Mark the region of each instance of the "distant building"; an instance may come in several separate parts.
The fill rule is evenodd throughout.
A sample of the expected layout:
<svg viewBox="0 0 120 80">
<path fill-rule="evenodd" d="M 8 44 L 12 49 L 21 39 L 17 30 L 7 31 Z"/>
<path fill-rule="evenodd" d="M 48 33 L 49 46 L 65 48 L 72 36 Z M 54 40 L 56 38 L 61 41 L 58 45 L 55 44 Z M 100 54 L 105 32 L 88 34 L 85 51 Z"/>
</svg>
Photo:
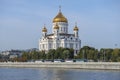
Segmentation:
<svg viewBox="0 0 120 80">
<path fill-rule="evenodd" d="M 9 57 L 10 59 L 15 58 L 17 58 L 19 56 L 16 54 L 11 55 L 13 54 L 9 55 Z"/>
<path fill-rule="evenodd" d="M 10 54 L 10 51 L 2 51 L 1 54 L 2 55 L 6 56 Z"/>
<path fill-rule="evenodd" d="M 1 52 L 1 55 L 5 56 L 9 56 L 9 58 L 21 57 L 23 52 L 24 51 L 16 50 L 11 50 L 9 51 L 5 51 Z"/>
<path fill-rule="evenodd" d="M 66 17 L 62 14 L 61 9 L 60 9 L 57 15 L 53 20 L 52 33 L 50 34 L 47 33 L 47 30 L 45 24 L 42 30 L 42 36 L 39 41 L 39 50 L 42 51 L 48 52 L 50 49 L 57 49 L 58 47 L 69 48 L 73 48 L 74 50 L 74 54 L 76 55 L 81 47 L 81 40 L 79 38 L 79 30 L 76 23 L 75 27 L 73 29 L 73 34 L 68 33 L 68 21 Z"/>
<path fill-rule="evenodd" d="M 30 52 L 34 51 L 38 51 L 40 50 L 36 48 L 33 48 L 29 49 L 23 51 L 25 52 Z"/>
</svg>

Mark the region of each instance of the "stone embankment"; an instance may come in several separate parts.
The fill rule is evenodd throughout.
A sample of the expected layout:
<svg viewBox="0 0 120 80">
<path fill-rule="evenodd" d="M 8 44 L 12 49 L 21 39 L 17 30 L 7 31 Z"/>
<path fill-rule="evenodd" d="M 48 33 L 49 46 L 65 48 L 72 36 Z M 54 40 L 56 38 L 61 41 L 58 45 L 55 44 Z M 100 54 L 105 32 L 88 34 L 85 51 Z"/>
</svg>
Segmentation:
<svg viewBox="0 0 120 80">
<path fill-rule="evenodd" d="M 22 67 L 27 68 L 67 68 L 82 69 L 96 69 L 111 70 L 120 70 L 120 62 L 41 62 L 37 63 L 33 62 L 9 62 L 5 63 L 0 63 L 0 67 L 20 67 L 24 68 Z"/>
</svg>

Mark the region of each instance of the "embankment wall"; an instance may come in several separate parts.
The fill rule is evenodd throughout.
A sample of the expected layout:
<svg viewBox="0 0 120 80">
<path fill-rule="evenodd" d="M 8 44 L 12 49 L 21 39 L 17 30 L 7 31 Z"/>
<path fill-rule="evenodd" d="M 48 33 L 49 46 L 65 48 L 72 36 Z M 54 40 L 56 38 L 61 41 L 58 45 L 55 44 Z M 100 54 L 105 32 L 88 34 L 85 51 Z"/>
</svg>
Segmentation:
<svg viewBox="0 0 120 80">
<path fill-rule="evenodd" d="M 18 67 L 33 68 L 67 68 L 82 69 L 100 69 L 109 70 L 107 69 L 112 70 L 120 70 L 120 62 L 41 62 L 37 63 L 33 62 L 10 62 L 6 63 L 0 63 L 0 67 Z"/>
</svg>

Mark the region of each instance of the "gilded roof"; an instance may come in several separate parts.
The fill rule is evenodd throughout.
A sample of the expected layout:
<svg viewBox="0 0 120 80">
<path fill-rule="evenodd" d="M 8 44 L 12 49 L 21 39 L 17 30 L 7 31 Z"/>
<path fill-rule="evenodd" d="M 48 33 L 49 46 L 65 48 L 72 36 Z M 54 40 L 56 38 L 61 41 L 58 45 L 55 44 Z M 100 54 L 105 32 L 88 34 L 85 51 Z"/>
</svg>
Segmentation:
<svg viewBox="0 0 120 80">
<path fill-rule="evenodd" d="M 55 18 L 53 19 L 53 23 L 56 22 L 67 22 L 65 23 L 69 22 L 67 20 L 67 18 L 65 18 L 65 16 L 61 13 L 63 12 L 59 12 Z"/>
<path fill-rule="evenodd" d="M 78 31 L 79 30 L 77 26 L 75 26 L 74 29 L 74 31 Z"/>
<path fill-rule="evenodd" d="M 44 27 L 42 30 L 42 32 L 47 32 L 47 30 L 45 26 Z"/>
<path fill-rule="evenodd" d="M 54 29 L 59 29 L 59 27 L 57 23 L 54 27 Z"/>
</svg>

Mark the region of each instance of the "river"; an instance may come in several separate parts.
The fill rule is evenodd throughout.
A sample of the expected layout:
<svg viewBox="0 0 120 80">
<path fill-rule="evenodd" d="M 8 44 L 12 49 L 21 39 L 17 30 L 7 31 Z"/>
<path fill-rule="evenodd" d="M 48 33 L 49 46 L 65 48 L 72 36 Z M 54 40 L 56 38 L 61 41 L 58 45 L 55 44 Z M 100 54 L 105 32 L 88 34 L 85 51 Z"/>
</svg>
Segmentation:
<svg viewBox="0 0 120 80">
<path fill-rule="evenodd" d="M 110 70 L 93 70 L 77 69 L 62 69 L 46 68 L 0 68 L 0 80 L 120 80 L 120 71 Z"/>
</svg>

